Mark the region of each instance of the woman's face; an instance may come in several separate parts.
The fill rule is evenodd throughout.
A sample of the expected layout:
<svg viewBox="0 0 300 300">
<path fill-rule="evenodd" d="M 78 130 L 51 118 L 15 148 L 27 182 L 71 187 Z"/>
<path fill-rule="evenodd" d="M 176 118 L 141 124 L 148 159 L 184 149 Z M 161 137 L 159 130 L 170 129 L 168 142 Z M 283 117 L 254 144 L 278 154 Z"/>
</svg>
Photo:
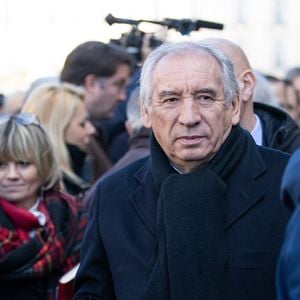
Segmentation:
<svg viewBox="0 0 300 300">
<path fill-rule="evenodd" d="M 0 196 L 10 202 L 12 202 L 17 206 L 22 207 L 26 209 L 30 209 L 35 203 L 37 199 L 38 191 L 41 185 L 41 180 L 37 168 L 34 164 L 29 162 L 20 161 L 18 162 L 0 162 Z"/>
<path fill-rule="evenodd" d="M 65 139 L 66 143 L 77 146 L 79 149 L 85 152 L 88 144 L 90 140 L 90 136 L 95 133 L 95 128 L 87 118 L 87 112 L 85 106 L 83 102 L 80 102 L 79 106 L 78 106 L 74 116 L 70 123 L 66 129 L 65 134 Z"/>
</svg>

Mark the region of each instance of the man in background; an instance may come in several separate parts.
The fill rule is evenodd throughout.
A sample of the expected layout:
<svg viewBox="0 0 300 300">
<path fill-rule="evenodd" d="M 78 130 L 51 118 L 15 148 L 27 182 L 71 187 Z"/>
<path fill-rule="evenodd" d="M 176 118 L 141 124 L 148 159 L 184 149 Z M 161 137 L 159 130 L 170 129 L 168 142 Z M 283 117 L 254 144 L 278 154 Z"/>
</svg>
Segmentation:
<svg viewBox="0 0 300 300">
<path fill-rule="evenodd" d="M 98 157 L 99 162 L 93 164 L 95 179 L 105 172 L 112 166 L 109 158 L 106 140 L 108 135 L 103 130 L 101 121 L 112 117 L 113 111 L 118 101 L 122 101 L 126 99 L 125 89 L 134 65 L 133 59 L 122 47 L 112 44 L 108 44 L 97 41 L 89 41 L 77 46 L 67 57 L 60 75 L 60 80 L 82 86 L 85 92 L 85 102 L 89 115 L 91 121 L 97 130 L 97 140 L 100 147 L 96 150 L 95 140 L 92 141 L 92 155 Z"/>
<path fill-rule="evenodd" d="M 235 72 L 239 85 L 241 104 L 241 116 L 240 125 L 245 129 L 249 131 L 254 139 L 256 144 L 274 148 L 288 153 L 292 153 L 300 147 L 300 129 L 294 120 L 285 112 L 275 107 L 261 103 L 253 103 L 253 95 L 256 83 L 256 79 L 248 59 L 244 51 L 236 44 L 229 40 L 218 38 L 209 38 L 202 41 L 222 50 L 226 54 L 233 64 Z"/>
</svg>

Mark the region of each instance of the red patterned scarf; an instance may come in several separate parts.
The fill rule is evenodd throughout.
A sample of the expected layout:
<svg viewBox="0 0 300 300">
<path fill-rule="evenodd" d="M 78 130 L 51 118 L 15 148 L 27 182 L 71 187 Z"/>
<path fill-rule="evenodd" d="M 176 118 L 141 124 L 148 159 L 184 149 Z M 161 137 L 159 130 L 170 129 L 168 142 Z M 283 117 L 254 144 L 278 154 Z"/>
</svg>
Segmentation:
<svg viewBox="0 0 300 300">
<path fill-rule="evenodd" d="M 23 280 L 28 280 L 32 279 L 33 285 L 36 279 L 44 280 L 47 291 L 41 291 L 41 293 L 47 294 L 47 299 L 53 299 L 58 278 L 64 273 L 69 270 L 79 262 L 79 251 L 84 228 L 87 222 L 87 218 L 78 201 L 74 198 L 66 195 L 57 191 L 51 191 L 46 194 L 42 201 L 41 200 L 37 209 L 46 216 L 46 222 L 45 226 L 40 226 L 36 217 L 28 211 L 18 207 L 4 199 L 0 199 L 0 280 L 10 281 Z"/>
</svg>

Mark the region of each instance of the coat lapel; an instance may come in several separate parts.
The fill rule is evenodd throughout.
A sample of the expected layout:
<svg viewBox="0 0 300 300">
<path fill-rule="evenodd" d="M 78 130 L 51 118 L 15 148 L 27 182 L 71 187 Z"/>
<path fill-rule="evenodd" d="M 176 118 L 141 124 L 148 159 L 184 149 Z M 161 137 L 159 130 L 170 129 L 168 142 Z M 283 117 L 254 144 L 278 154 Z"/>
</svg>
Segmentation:
<svg viewBox="0 0 300 300">
<path fill-rule="evenodd" d="M 258 150 L 257 146 L 253 142 L 245 154 L 244 159 L 234 171 L 228 183 L 229 188 L 227 195 L 228 203 L 225 224 L 225 230 L 231 226 L 242 216 L 262 199 L 265 193 L 265 189 L 262 188 L 265 183 L 263 174 L 264 175 L 267 169 Z M 130 203 L 135 212 L 141 220 L 145 227 L 156 237 L 157 203 L 159 195 L 157 184 L 153 181 L 153 176 L 150 170 L 151 158 L 136 172 L 135 177 L 138 183 L 136 189 L 130 196 Z"/>
<path fill-rule="evenodd" d="M 156 187 L 153 181 L 153 178 L 150 171 L 147 162 L 143 167 L 136 172 L 135 177 L 137 179 L 138 183 L 137 187 L 133 193 L 129 196 L 129 201 L 133 209 L 147 229 L 152 233 L 155 238 L 156 236 L 156 214 L 157 206 L 158 192 Z"/>
<path fill-rule="evenodd" d="M 260 155 L 256 146 L 252 146 L 249 152 L 249 154 L 245 161 L 241 163 L 237 170 L 236 169 L 233 176 L 232 176 L 228 185 L 229 187 L 227 195 L 228 206 L 227 210 L 227 214 L 225 224 L 225 229 L 229 228 L 236 221 L 240 218 L 249 210 L 254 206 L 262 199 L 265 194 L 265 189 L 262 187 L 265 183 L 263 174 L 264 175 L 267 169 Z"/>
</svg>

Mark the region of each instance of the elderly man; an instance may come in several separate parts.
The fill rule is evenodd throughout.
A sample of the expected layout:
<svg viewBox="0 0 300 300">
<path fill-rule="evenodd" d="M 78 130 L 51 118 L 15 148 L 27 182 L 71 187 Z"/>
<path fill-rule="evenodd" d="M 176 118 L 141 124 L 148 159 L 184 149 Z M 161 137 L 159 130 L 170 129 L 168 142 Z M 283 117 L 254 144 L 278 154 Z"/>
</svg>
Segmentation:
<svg viewBox="0 0 300 300">
<path fill-rule="evenodd" d="M 240 89 L 241 108 L 240 125 L 245 129 L 249 131 L 257 144 L 277 149 L 288 153 L 292 153 L 300 147 L 300 130 L 296 122 L 285 112 L 275 107 L 260 103 L 253 103 L 253 96 L 256 83 L 255 76 L 245 52 L 236 44 L 229 40 L 218 38 L 209 38 L 202 41 L 217 47 L 226 54 L 233 64 L 236 76 L 238 80 Z M 264 101 L 270 100 L 269 98 Z"/>
<path fill-rule="evenodd" d="M 279 186 L 282 173 L 288 158 L 286 154 L 270 149 L 258 147 L 248 133 L 239 127 L 240 104 L 237 84 L 231 63 L 221 52 L 208 45 L 201 43 L 184 42 L 161 46 L 153 51 L 146 60 L 142 69 L 141 82 L 142 117 L 146 126 L 152 128 L 151 153 L 150 158 L 144 158 L 113 174 L 99 183 L 95 192 L 90 222 L 84 237 L 80 266 L 75 283 L 76 294 L 74 299 L 92 299 L 145 300 L 164 299 L 180 300 L 217 299 L 275 299 L 274 285 L 275 265 L 288 215 L 279 200 Z"/>
</svg>

